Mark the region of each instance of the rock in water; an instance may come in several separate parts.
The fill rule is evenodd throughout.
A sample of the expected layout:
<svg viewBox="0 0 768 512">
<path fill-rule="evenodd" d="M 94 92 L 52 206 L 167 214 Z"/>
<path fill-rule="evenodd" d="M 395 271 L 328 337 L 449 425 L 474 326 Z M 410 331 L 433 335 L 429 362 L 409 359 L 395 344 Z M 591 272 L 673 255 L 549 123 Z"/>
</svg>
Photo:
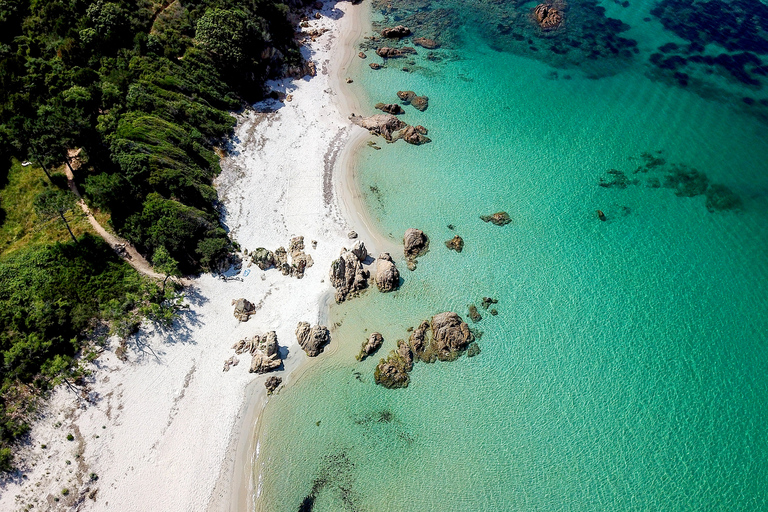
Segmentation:
<svg viewBox="0 0 768 512">
<path fill-rule="evenodd" d="M 357 357 L 357 361 L 363 361 L 366 357 L 371 355 L 380 348 L 383 343 L 383 336 L 377 332 L 373 332 L 366 341 L 364 341 L 361 347 L 361 350 Z"/>
<path fill-rule="evenodd" d="M 536 6 L 533 11 L 534 18 L 539 25 L 544 30 L 553 30 L 558 28 L 562 24 L 564 17 L 563 12 L 566 4 L 560 0 L 557 5 L 543 3 Z"/>
<path fill-rule="evenodd" d="M 467 352 L 467 358 L 471 358 L 479 354 L 480 350 L 479 346 L 476 342 L 472 342 L 468 347 Z"/>
<path fill-rule="evenodd" d="M 453 239 L 445 242 L 445 244 L 449 249 L 454 250 L 459 253 L 461 253 L 463 249 L 464 245 L 464 241 L 460 236 L 456 235 Z"/>
<path fill-rule="evenodd" d="M 422 37 L 418 37 L 413 39 L 413 43 L 419 46 L 429 49 L 434 49 L 439 48 L 440 44 L 435 40 Z"/>
<path fill-rule="evenodd" d="M 411 47 L 394 48 L 386 47 L 382 47 L 376 50 L 376 54 L 381 57 L 386 59 L 391 58 L 402 58 L 409 54 L 415 54 L 417 53 L 415 49 Z"/>
<path fill-rule="evenodd" d="M 409 373 L 413 365 L 413 357 L 410 349 L 407 343 L 403 340 L 398 340 L 398 349 L 390 352 L 389 356 L 385 359 L 381 359 L 374 372 L 374 379 L 376 383 L 390 389 L 407 387 L 410 381 Z"/>
<path fill-rule="evenodd" d="M 400 39 L 407 36 L 411 35 L 411 31 L 409 28 L 402 25 L 397 26 L 388 28 L 384 28 L 381 32 L 381 35 L 386 38 L 395 39 Z"/>
<path fill-rule="evenodd" d="M 244 322 L 248 321 L 251 315 L 255 314 L 255 308 L 254 304 L 243 298 L 232 301 L 235 306 L 234 315 L 239 321 Z"/>
<path fill-rule="evenodd" d="M 474 304 L 470 304 L 468 307 L 470 319 L 474 322 L 476 323 L 482 320 L 482 317 L 479 313 L 477 308 Z"/>
<path fill-rule="evenodd" d="M 393 133 L 406 127 L 407 124 L 393 115 L 389 114 L 380 114 L 369 117 L 353 116 L 351 118 L 353 123 L 366 129 L 373 134 L 382 136 L 389 141 L 393 141 Z"/>
<path fill-rule="evenodd" d="M 265 386 L 267 390 L 268 395 L 271 395 L 279 386 L 282 382 L 282 378 L 275 376 L 271 376 L 265 380 Z"/>
<path fill-rule="evenodd" d="M 409 269 L 411 270 L 415 269 L 416 258 L 423 255 L 427 252 L 429 244 L 429 240 L 423 231 L 414 228 L 410 228 L 405 232 L 404 239 L 404 254 L 407 260 Z"/>
<path fill-rule="evenodd" d="M 428 96 L 419 96 L 413 91 L 398 91 L 397 94 L 398 98 L 405 104 L 408 105 L 409 104 L 421 111 L 425 111 L 428 106 Z"/>
<path fill-rule="evenodd" d="M 470 330 L 468 325 L 454 312 L 445 312 L 432 317 L 431 326 L 433 337 L 432 342 L 437 350 L 437 357 L 441 360 L 453 360 L 474 340 L 474 336 Z"/>
<path fill-rule="evenodd" d="M 479 217 L 485 222 L 490 222 L 498 226 L 503 226 L 509 224 L 511 221 L 511 219 L 507 212 L 502 211 L 490 215 L 486 215 Z"/>
<path fill-rule="evenodd" d="M 399 105 L 395 104 L 391 104 L 377 103 L 375 106 L 376 109 L 381 110 L 386 113 L 394 115 L 400 115 L 405 113 L 405 110 Z"/>
<path fill-rule="evenodd" d="M 483 297 L 482 302 L 482 307 L 487 310 L 488 309 L 490 305 L 499 303 L 498 302 L 498 300 L 490 297 Z"/>
<path fill-rule="evenodd" d="M 299 322 L 296 331 L 297 340 L 302 349 L 306 352 L 309 357 L 315 357 L 323 352 L 324 347 L 330 342 L 330 334 L 326 326 L 316 325 L 310 328 L 309 324 L 305 322 Z"/>
<path fill-rule="evenodd" d="M 415 145 L 420 145 L 426 143 L 431 142 L 431 139 L 425 136 L 422 132 L 427 130 L 423 127 L 419 126 L 408 126 L 401 132 L 400 137 L 408 143 Z"/>
<path fill-rule="evenodd" d="M 377 264 L 375 280 L 378 289 L 382 292 L 389 292 L 397 289 L 399 285 L 400 274 L 394 262 L 389 253 L 382 253 L 377 260 Z"/>
<path fill-rule="evenodd" d="M 336 289 L 335 299 L 337 303 L 341 303 L 347 298 L 356 294 L 367 287 L 368 283 L 369 272 L 363 269 L 360 258 L 354 253 L 345 249 L 341 253 L 339 258 L 332 262 L 330 272 L 330 277 L 331 283 Z M 363 245 L 362 250 L 365 250 Z M 367 250 L 365 253 L 367 257 Z"/>
</svg>

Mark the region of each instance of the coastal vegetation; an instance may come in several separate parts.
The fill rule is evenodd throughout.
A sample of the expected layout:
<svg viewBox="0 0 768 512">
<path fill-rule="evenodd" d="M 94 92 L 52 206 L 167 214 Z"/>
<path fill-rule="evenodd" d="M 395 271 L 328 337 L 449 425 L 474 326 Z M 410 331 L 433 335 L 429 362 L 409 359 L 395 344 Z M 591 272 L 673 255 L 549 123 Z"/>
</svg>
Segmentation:
<svg viewBox="0 0 768 512">
<path fill-rule="evenodd" d="M 302 62 L 285 3 L 278 1 L 197 0 L 169 2 L 147 0 L 83 1 L 75 0 L 31 1 L 13 0 L 0 4 L 0 341 L 0 470 L 12 468 L 11 445 L 29 430 L 29 417 L 40 397 L 58 383 L 76 387 L 86 372 L 76 361 L 95 356 L 101 333 L 131 334 L 144 316 L 168 323 L 180 303 L 176 288 L 151 282 L 126 264 L 107 243 L 93 234 L 61 170 L 67 168 L 99 222 L 129 241 L 166 276 L 214 269 L 235 248 L 219 221 L 213 179 L 220 171 L 218 159 L 236 121 L 230 113 L 264 96 L 264 80 Z"/>
</svg>

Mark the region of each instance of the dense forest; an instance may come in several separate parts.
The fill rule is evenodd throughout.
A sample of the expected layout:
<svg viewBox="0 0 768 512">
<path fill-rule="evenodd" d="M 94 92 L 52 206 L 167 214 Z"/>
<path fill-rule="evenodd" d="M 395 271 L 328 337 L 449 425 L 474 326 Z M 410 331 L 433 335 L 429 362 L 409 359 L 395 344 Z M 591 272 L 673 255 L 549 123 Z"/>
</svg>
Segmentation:
<svg viewBox="0 0 768 512">
<path fill-rule="evenodd" d="M 136 274 L 103 240 L 88 233 L 88 226 L 75 213 L 73 197 L 60 170 L 68 166 L 91 208 L 165 273 L 192 273 L 211 269 L 234 248 L 219 222 L 212 179 L 219 173 L 219 153 L 236 122 L 230 113 L 265 95 L 264 80 L 302 62 L 289 17 L 289 5 L 278 0 L 7 0 L 0 2 L 0 276 L 0 385 L 0 470 L 12 466 L 11 445 L 28 431 L 28 418 L 38 397 L 62 380 L 69 386 L 83 375 L 77 361 L 101 326 L 123 336 L 135 328 L 138 314 L 166 320 L 173 304 L 179 305 L 171 291 Z M 77 167 L 69 160 L 78 150 Z"/>
</svg>

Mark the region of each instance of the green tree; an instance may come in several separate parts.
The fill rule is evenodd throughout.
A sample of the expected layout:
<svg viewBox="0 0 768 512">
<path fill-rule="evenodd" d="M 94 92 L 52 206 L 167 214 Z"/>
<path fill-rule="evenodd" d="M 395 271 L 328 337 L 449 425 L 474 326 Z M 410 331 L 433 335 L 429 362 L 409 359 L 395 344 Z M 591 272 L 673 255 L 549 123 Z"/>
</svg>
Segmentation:
<svg viewBox="0 0 768 512">
<path fill-rule="evenodd" d="M 53 188 L 49 188 L 39 194 L 35 199 L 34 207 L 37 214 L 42 218 L 49 220 L 59 216 L 65 225 L 74 242 L 78 243 L 65 216 L 65 213 L 71 211 L 75 208 L 76 202 L 75 196 L 71 192 Z"/>
<path fill-rule="evenodd" d="M 200 19 L 197 24 L 196 37 L 200 45 L 221 59 L 230 66 L 235 66 L 244 62 L 249 53 L 255 50 L 260 52 L 260 48 L 263 44 L 263 39 L 251 17 L 241 10 L 237 9 L 209 9 Z"/>
</svg>

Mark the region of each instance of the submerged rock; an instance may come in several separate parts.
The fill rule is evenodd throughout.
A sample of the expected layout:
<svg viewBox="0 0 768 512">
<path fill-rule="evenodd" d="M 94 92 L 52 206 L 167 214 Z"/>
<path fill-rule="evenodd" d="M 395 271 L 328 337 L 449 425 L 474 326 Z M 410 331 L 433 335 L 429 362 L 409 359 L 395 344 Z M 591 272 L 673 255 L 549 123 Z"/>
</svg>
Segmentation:
<svg viewBox="0 0 768 512">
<path fill-rule="evenodd" d="M 706 192 L 706 201 L 705 206 L 709 212 L 731 210 L 740 208 L 742 205 L 742 201 L 738 195 L 737 195 L 726 186 L 718 184 L 714 184 L 709 186 Z"/>
<path fill-rule="evenodd" d="M 563 1 L 558 1 L 556 6 L 550 3 L 548 4 L 543 3 L 536 6 L 533 11 L 533 16 L 536 21 L 543 30 L 553 30 L 558 28 L 563 22 L 565 5 Z"/>
<path fill-rule="evenodd" d="M 408 143 L 415 145 L 419 145 L 431 142 L 431 139 L 425 136 L 423 132 L 427 131 L 424 127 L 418 126 L 408 126 L 400 133 L 400 137 Z"/>
<path fill-rule="evenodd" d="M 376 50 L 376 54 L 381 57 L 386 59 L 397 58 L 402 58 L 410 54 L 415 54 L 417 53 L 415 49 L 411 47 L 392 48 L 384 46 Z"/>
<path fill-rule="evenodd" d="M 332 262 L 330 272 L 330 278 L 332 286 L 336 289 L 335 299 L 337 303 L 341 303 L 347 298 L 356 294 L 367 287 L 368 283 L 369 272 L 362 267 L 362 260 L 354 252 L 343 249 L 339 258 Z M 365 249 L 359 241 L 362 247 L 358 247 L 358 253 L 362 253 Z M 367 250 L 363 256 L 367 258 Z"/>
<path fill-rule="evenodd" d="M 316 325 L 310 328 L 309 322 L 299 322 L 297 326 L 296 333 L 297 340 L 302 349 L 306 352 L 309 357 L 315 357 L 323 352 L 324 348 L 330 341 L 330 334 L 326 326 Z"/>
<path fill-rule="evenodd" d="M 483 319 L 482 318 L 482 317 L 478 311 L 477 307 L 473 304 L 470 304 L 468 307 L 469 315 L 471 320 L 476 323 Z"/>
<path fill-rule="evenodd" d="M 460 236 L 456 235 L 450 240 L 445 242 L 446 247 L 451 250 L 461 253 L 463 249 L 464 245 L 464 241 Z"/>
<path fill-rule="evenodd" d="M 383 343 L 383 336 L 377 332 L 373 332 L 366 341 L 363 342 L 360 353 L 356 357 L 358 361 L 363 361 L 367 357 L 373 354 L 380 348 Z"/>
<path fill-rule="evenodd" d="M 597 215 L 600 221 L 605 221 L 607 220 L 607 218 L 602 210 L 597 210 Z"/>
<path fill-rule="evenodd" d="M 397 289 L 399 285 L 400 274 L 390 254 L 388 253 L 381 253 L 377 259 L 377 263 L 375 281 L 378 288 L 381 292 L 389 292 Z"/>
<path fill-rule="evenodd" d="M 235 318 L 242 322 L 248 321 L 251 315 L 255 314 L 255 308 L 254 304 L 243 298 L 241 298 L 233 301 L 233 305 L 235 306 L 234 313 Z"/>
<path fill-rule="evenodd" d="M 386 38 L 395 39 L 400 39 L 407 36 L 411 35 L 411 31 L 409 28 L 402 25 L 397 26 L 388 28 L 384 28 L 381 32 L 381 35 Z"/>
<path fill-rule="evenodd" d="M 413 38 L 413 43 L 419 46 L 429 49 L 435 49 L 440 47 L 440 45 L 437 41 L 423 37 Z"/>
<path fill-rule="evenodd" d="M 511 219 L 507 212 L 502 211 L 489 215 L 484 215 L 480 217 L 484 222 L 490 222 L 498 226 L 504 226 L 510 223 Z"/>
<path fill-rule="evenodd" d="M 471 358 L 479 354 L 480 353 L 480 349 L 479 345 L 475 342 L 471 342 L 467 349 L 467 358 Z"/>
<path fill-rule="evenodd" d="M 497 304 L 499 300 L 489 297 L 483 297 L 482 302 L 482 307 L 487 310 L 491 304 Z"/>
</svg>

